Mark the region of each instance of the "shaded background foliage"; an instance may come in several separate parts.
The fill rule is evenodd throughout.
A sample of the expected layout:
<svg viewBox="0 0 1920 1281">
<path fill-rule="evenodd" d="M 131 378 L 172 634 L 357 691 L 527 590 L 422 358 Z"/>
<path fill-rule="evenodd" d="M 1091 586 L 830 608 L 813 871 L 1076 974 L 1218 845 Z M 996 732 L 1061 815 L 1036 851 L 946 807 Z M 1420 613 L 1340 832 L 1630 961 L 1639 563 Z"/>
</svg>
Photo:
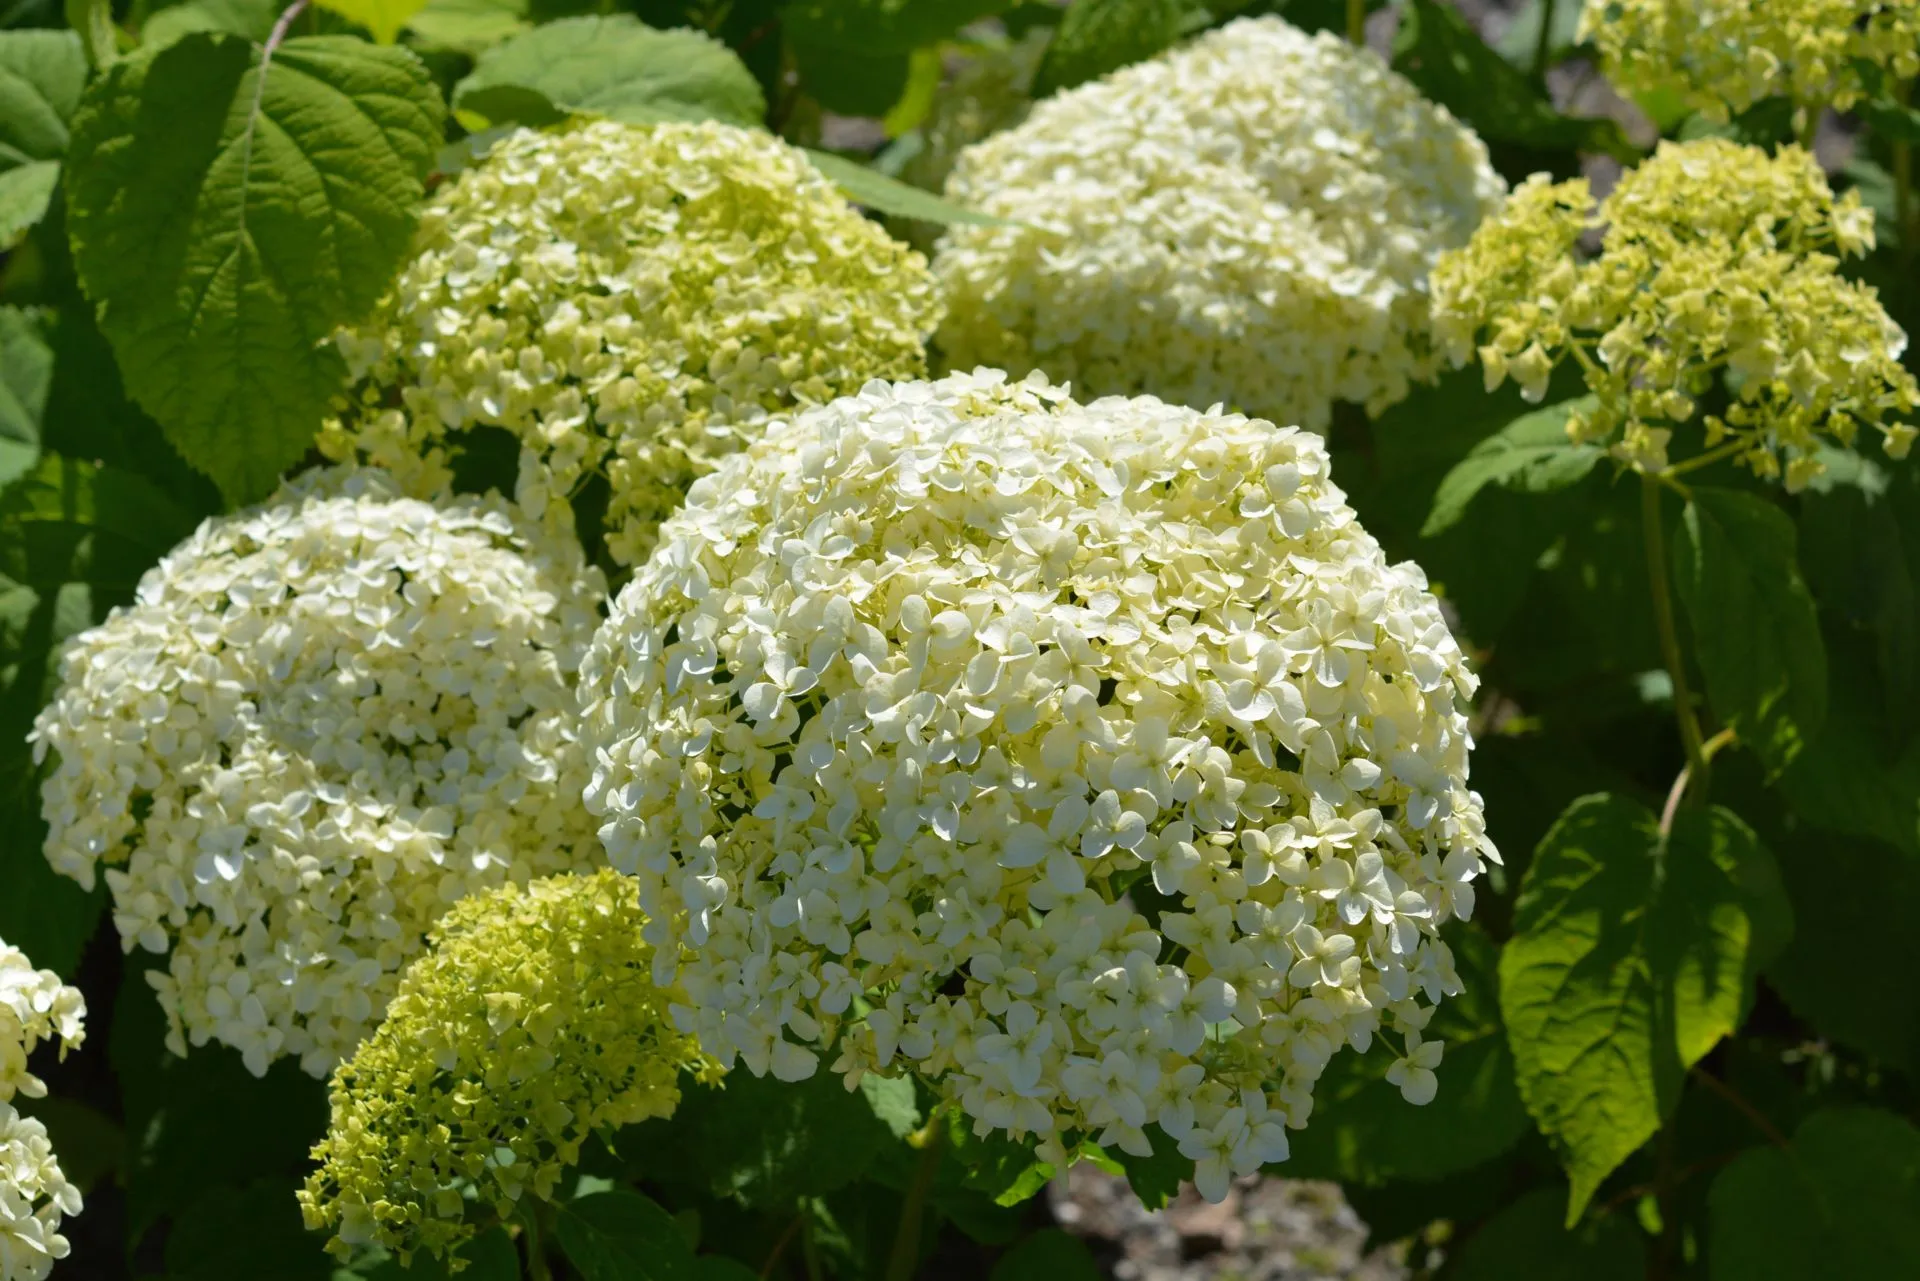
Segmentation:
<svg viewBox="0 0 1920 1281">
<path fill-rule="evenodd" d="M 1562 433 L 1571 384 L 1535 411 L 1468 368 L 1372 419 L 1343 406 L 1332 433 L 1336 477 L 1393 556 L 1418 558 L 1454 611 L 1484 679 L 1473 776 L 1506 865 L 1453 940 L 1468 989 L 1435 1019 L 1448 1047 L 1439 1099 L 1416 1111 L 1382 1080 L 1390 1054 L 1336 1058 L 1283 1175 L 1338 1179 L 1381 1239 L 1419 1238 L 1416 1266 L 1450 1278 L 1920 1276 L 1920 986 L 1909 981 L 1902 908 L 1920 897 L 1920 478 L 1913 467 L 1836 455 L 1822 483 L 1788 498 L 1723 464 L 1701 472 L 1692 511 L 1669 511 L 1683 638 L 1710 725 L 1738 725 L 1744 745 L 1716 758 L 1710 809 L 1685 812 L 1664 840 L 1657 820 L 1684 759 L 1651 609 L 1638 489 Z M 243 300 L 224 323 L 270 336 L 259 369 L 181 366 L 180 352 L 119 354 L 82 293 L 68 246 L 105 220 L 156 219 L 155 262 L 82 262 L 92 292 L 158 297 L 208 271 L 217 229 L 166 224 L 197 148 L 210 148 L 283 8 L 272 0 L 19 1 L 0 8 L 0 937 L 85 988 L 94 1035 L 33 1105 L 87 1199 L 67 1276 L 388 1279 L 437 1271 L 374 1256 L 343 1268 L 302 1230 L 292 1196 L 325 1118 L 324 1087 L 284 1062 L 256 1081 L 225 1048 L 169 1057 L 141 957 L 122 957 L 101 889 L 87 894 L 48 869 L 26 728 L 46 698 L 56 646 L 128 599 L 140 574 L 205 516 L 258 493 L 303 452 L 336 372 L 313 342 L 369 303 L 406 247 L 404 222 L 377 229 L 329 276 L 300 228 L 268 229 L 256 251 L 306 272 L 272 315 Z M 458 170 L 492 129 L 587 109 L 629 118 L 713 117 L 769 127 L 832 153 L 822 167 L 900 227 L 956 211 L 898 184 L 951 64 L 989 19 L 1011 36 L 1050 30 L 1035 92 L 1078 84 L 1236 15 L 1277 11 L 1304 28 L 1346 27 L 1341 0 L 1075 0 L 1064 7 L 1027 0 L 430 0 L 344 0 L 297 16 L 292 35 L 395 34 L 420 60 L 355 42 L 341 83 L 384 75 L 429 123 L 398 121 L 387 195 L 402 204 Z M 928 1100 L 905 1083 L 779 1085 L 741 1075 L 593 1149 L 554 1213 L 484 1235 L 466 1254 L 474 1281 L 519 1277 L 529 1234 L 546 1232 L 583 1279 L 883 1276 L 906 1197 L 924 1180 L 926 1276 L 1093 1276 L 1092 1258 L 1031 1199 L 1052 1172 L 1017 1145 L 949 1130 L 928 1151 Z M 1600 96 L 1574 37 L 1577 0 L 1529 0 L 1494 46 L 1452 5 L 1406 0 L 1373 24 L 1398 69 L 1482 134 L 1504 175 L 1606 173 L 1644 153 L 1656 134 L 1786 141 L 1792 113 L 1768 102 L 1717 128 L 1653 98 L 1612 114 L 1569 114 L 1556 102 Z M 1888 93 L 1823 128 L 1821 153 L 1877 212 L 1881 244 L 1857 270 L 1909 330 L 1920 321 L 1910 224 L 1893 178 L 1920 120 Z M 165 117 L 109 167 L 96 154 L 113 130 L 75 118 L 90 63 L 194 34 L 173 56 L 212 94 L 195 118 Z M 1178 1187 L 1181 1161 L 1113 1164 L 1151 1205 Z M 463 486 L 504 485 L 513 460 L 475 450 Z M 400 153 L 451 104 L 444 151 Z M 707 32 L 664 46 L 640 25 Z"/>
</svg>

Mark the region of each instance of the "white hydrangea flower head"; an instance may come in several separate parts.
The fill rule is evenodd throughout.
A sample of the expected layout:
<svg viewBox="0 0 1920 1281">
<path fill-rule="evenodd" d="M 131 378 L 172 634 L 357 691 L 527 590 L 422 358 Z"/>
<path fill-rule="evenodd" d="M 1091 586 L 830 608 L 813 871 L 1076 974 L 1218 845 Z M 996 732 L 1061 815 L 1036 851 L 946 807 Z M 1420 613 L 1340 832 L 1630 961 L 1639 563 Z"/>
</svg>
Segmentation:
<svg viewBox="0 0 1920 1281">
<path fill-rule="evenodd" d="M 789 1079 L 810 1076 L 824 1047 L 838 1046 L 837 1072 L 918 1073 L 974 1120 L 1064 1164 L 1069 1129 L 1144 1155 L 1154 1122 L 1198 1163 L 1200 1190 L 1218 1200 L 1232 1175 L 1284 1157 L 1328 1057 L 1383 1032 L 1410 1038 L 1459 979 L 1437 927 L 1472 910 L 1473 880 L 1493 853 L 1468 776 L 1467 702 L 1476 684 L 1417 565 L 1389 565 L 1330 479 L 1324 442 L 1295 428 L 1143 398 L 1077 403 L 1043 379 L 981 370 L 932 382 L 880 383 L 781 425 L 697 484 L 615 606 L 582 668 L 583 736 L 596 761 L 587 798 L 614 866 L 636 873 L 661 981 L 685 985 L 675 1017 L 720 1061 Z"/>
<path fill-rule="evenodd" d="M 635 125 L 601 121 L 510 135 L 427 204 L 410 259 L 372 319 L 337 339 L 357 382 L 340 415 L 321 432 L 320 448 L 336 460 L 360 459 L 390 470 L 417 496 L 433 496 L 448 486 L 464 434 L 480 426 L 506 429 L 521 443 L 517 500 L 534 515 L 561 505 L 592 471 L 604 471 L 611 488 L 607 549 L 622 564 L 639 559 L 691 480 L 741 443 L 770 414 L 853 391 L 873 377 L 913 377 L 925 371 L 924 338 L 938 321 L 939 305 L 925 259 L 861 215 L 800 151 L 767 133 L 708 122 Z"/>
<path fill-rule="evenodd" d="M 54 1262 L 69 1255 L 69 1242 L 58 1232 L 64 1217 L 82 1212 L 81 1192 L 62 1174 L 42 1122 L 20 1115 L 11 1102 L 18 1095 L 36 1099 L 46 1094 L 45 1084 L 27 1070 L 27 1056 L 43 1043 L 58 1040 L 61 1055 L 84 1042 L 85 1003 L 82 994 L 48 970 L 36 970 L 23 953 L 0 940 L 0 1281 L 39 1281 L 49 1275 Z"/>
<path fill-rule="evenodd" d="M 1040 102 L 1023 123 L 964 151 L 946 186 L 950 198 L 1020 225 L 954 226 L 942 237 L 934 266 L 950 305 L 937 342 L 954 369 L 985 363 L 1020 371 L 1035 367 L 1093 394 L 1149 393 L 1193 406 L 1222 403 L 1283 422 L 1320 427 L 1338 398 L 1381 410 L 1442 366 L 1427 329 L 1426 275 L 1439 251 L 1462 244 L 1505 191 L 1478 137 L 1371 54 L 1327 33 L 1310 35 L 1271 17 L 1234 21 L 1166 54 Z"/>
<path fill-rule="evenodd" d="M 575 732 L 573 678 L 596 623 L 605 586 L 573 542 L 547 538 L 500 498 L 416 501 L 379 472 L 335 470 L 300 480 L 263 505 L 209 521 L 143 578 L 134 602 L 77 639 L 62 659 L 60 689 L 32 732 L 37 756 L 58 756 L 42 788 L 49 860 L 88 887 L 103 869 L 123 945 L 170 955 L 167 971 L 152 974 L 177 1053 L 212 1040 L 236 1047 L 256 1074 L 286 1054 L 322 1076 L 372 1029 L 434 921 L 455 901 L 482 888 L 567 870 L 594 857 L 592 823 L 579 801 L 589 772 Z"/>
</svg>

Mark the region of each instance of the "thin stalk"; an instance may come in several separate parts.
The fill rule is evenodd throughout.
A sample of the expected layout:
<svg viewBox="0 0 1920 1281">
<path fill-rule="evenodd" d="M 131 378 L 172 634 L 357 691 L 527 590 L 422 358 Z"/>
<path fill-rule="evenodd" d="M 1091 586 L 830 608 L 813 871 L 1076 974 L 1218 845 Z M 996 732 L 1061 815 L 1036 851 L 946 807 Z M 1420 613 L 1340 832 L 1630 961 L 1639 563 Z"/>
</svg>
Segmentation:
<svg viewBox="0 0 1920 1281">
<path fill-rule="evenodd" d="M 1537 36 L 1532 65 L 1532 72 L 1534 80 L 1544 82 L 1551 49 L 1551 41 L 1555 15 L 1555 0 L 1540 0 L 1538 7 L 1540 15 L 1540 27 Z"/>
<path fill-rule="evenodd" d="M 1663 837 L 1669 834 L 1679 806 L 1686 793 L 1691 777 L 1691 765 L 1682 767 L 1670 788 L 1659 822 L 1659 831 Z M 1706 741 L 1703 747 L 1703 758 L 1710 763 L 1719 750 L 1735 741 L 1736 735 L 1731 726 L 1722 729 Z"/>
<path fill-rule="evenodd" d="M 1726 1083 L 1696 1065 L 1689 1074 L 1711 1089 L 1746 1118 L 1776 1147 L 1785 1148 L 1789 1146 L 1788 1141 L 1778 1128 L 1752 1104 Z"/>
<path fill-rule="evenodd" d="M 1704 795 L 1709 779 L 1710 762 L 1704 750 L 1704 738 L 1692 703 L 1672 600 L 1662 519 L 1660 484 L 1654 477 L 1642 474 L 1642 510 L 1650 588 L 1663 657 L 1670 679 L 1677 721 L 1685 750 L 1691 783 L 1688 790 Z"/>
<path fill-rule="evenodd" d="M 1903 267 L 1910 267 L 1914 257 L 1915 220 L 1914 214 L 1912 146 L 1908 141 L 1896 140 L 1891 143 L 1897 228 L 1900 239 L 1898 253 Z M 1909 101 L 1912 81 L 1901 82 L 1896 92 L 1898 100 L 1904 107 Z"/>
<path fill-rule="evenodd" d="M 911 1281 L 919 1259 L 922 1221 L 943 1154 L 945 1131 L 944 1117 L 936 1112 L 930 1125 L 922 1132 L 925 1137 L 901 1213 L 885 1274 L 885 1281 Z"/>
<path fill-rule="evenodd" d="M 1346 35 L 1349 43 L 1357 47 L 1364 47 L 1366 43 L 1365 27 L 1367 14 L 1367 0 L 1347 0 L 1346 13 Z"/>
</svg>

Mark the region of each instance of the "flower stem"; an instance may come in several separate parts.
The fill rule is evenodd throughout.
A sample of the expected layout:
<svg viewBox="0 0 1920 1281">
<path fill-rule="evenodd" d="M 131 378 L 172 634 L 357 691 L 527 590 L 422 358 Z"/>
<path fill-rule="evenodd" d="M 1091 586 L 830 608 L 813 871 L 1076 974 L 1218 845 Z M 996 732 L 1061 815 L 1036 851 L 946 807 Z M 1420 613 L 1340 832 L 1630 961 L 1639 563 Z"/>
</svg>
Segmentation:
<svg viewBox="0 0 1920 1281">
<path fill-rule="evenodd" d="M 1710 763 L 1706 754 L 1701 728 L 1694 710 L 1672 602 L 1661 510 L 1661 486 L 1653 477 L 1642 474 L 1642 510 L 1650 589 L 1663 657 L 1670 679 L 1675 712 L 1687 760 L 1689 783 L 1686 790 L 1698 795 L 1704 794 L 1708 784 Z"/>
<path fill-rule="evenodd" d="M 527 1274 L 531 1281 L 551 1281 L 552 1274 L 550 1265 L 545 1253 L 543 1226 L 540 1220 L 539 1206 L 523 1204 L 520 1217 L 524 1226 L 523 1239 L 527 1262 Z"/>
<path fill-rule="evenodd" d="M 1899 238 L 1898 254 L 1903 267 L 1911 264 L 1914 257 L 1915 222 L 1914 213 L 1912 148 L 1909 142 L 1895 139 L 1891 144 L 1897 231 Z M 1897 99 L 1904 107 L 1909 101 L 1912 81 L 1901 82 L 1896 92 Z"/>
<path fill-rule="evenodd" d="M 1538 7 L 1540 22 L 1533 58 L 1532 73 L 1535 81 L 1544 81 L 1551 49 L 1551 44 L 1555 15 L 1555 0 L 1540 0 Z"/>
<path fill-rule="evenodd" d="M 927 1202 L 943 1156 L 945 1133 L 944 1116 L 937 1110 L 929 1123 L 915 1138 L 921 1140 L 919 1158 L 902 1208 L 885 1275 L 885 1281 L 911 1281 L 919 1261 L 921 1228 Z"/>
<path fill-rule="evenodd" d="M 1346 35 L 1349 43 L 1357 47 L 1364 47 L 1366 43 L 1365 27 L 1367 14 L 1367 0 L 1347 0 L 1346 13 Z"/>
</svg>

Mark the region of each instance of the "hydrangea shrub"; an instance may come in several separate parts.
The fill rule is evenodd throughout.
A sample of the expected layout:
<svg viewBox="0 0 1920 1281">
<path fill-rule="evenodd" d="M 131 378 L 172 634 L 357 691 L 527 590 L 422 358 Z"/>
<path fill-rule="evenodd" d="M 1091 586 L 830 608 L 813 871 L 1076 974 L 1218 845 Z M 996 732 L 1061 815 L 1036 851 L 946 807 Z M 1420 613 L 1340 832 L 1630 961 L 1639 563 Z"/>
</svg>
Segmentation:
<svg viewBox="0 0 1920 1281">
<path fill-rule="evenodd" d="M 937 343 L 951 368 L 996 365 L 1019 375 L 1035 367 L 1086 395 L 1148 393 L 1198 407 L 1219 403 L 1288 424 L 1324 427 L 1336 399 L 1383 409 L 1442 366 L 1428 331 L 1425 277 L 1439 251 L 1460 245 L 1505 191 L 1479 138 L 1371 55 L 1324 33 L 1310 36 L 1275 17 L 1234 21 L 1175 50 L 1039 102 L 1023 122 L 963 151 L 945 187 L 948 195 L 1016 224 L 948 228 L 933 263 L 949 302 Z"/>
<path fill-rule="evenodd" d="M 333 458 L 361 458 L 395 472 L 415 495 L 432 496 L 449 486 L 465 433 L 486 426 L 512 432 L 522 451 L 516 497 L 535 516 L 564 502 L 593 472 L 603 472 L 609 485 L 607 549 L 621 565 L 640 559 L 691 480 L 741 444 L 771 413 L 830 399 L 875 377 L 912 376 L 925 368 L 923 342 L 941 312 L 924 259 L 859 214 L 798 150 L 766 134 L 711 122 L 631 125 L 602 121 L 542 132 L 523 130 L 495 143 L 482 162 L 449 184 L 423 211 L 413 253 L 373 318 L 337 339 L 356 380 L 342 413 L 321 432 L 320 447 Z"/>
<path fill-rule="evenodd" d="M 1794 492 L 1824 473 L 1821 447 L 1876 437 L 1889 458 L 1905 458 L 1917 433 L 1909 418 L 1920 405 L 1920 386 L 1900 363 L 1907 337 L 1882 307 L 1874 289 L 1841 274 L 1842 258 L 1867 253 L 1875 242 L 1872 216 L 1853 191 L 1836 197 L 1809 153 L 1789 146 L 1775 155 L 1718 138 L 1662 146 L 1596 205 L 1585 179 L 1553 184 L 1540 175 L 1522 185 L 1465 248 L 1444 255 L 1433 276 L 1435 326 L 1460 362 L 1476 351 L 1491 391 L 1511 376 L 1531 402 L 1543 399 L 1556 363 L 1575 363 L 1598 404 L 1567 420 L 1572 440 L 1604 444 L 1621 460 L 1646 472 L 1666 469 L 1674 429 L 1700 419 L 1705 449 L 1732 455 L 1759 477 L 1779 478 Z M 1716 413 L 1700 408 L 1722 379 L 1732 401 Z M 1582 237 L 1599 234 L 1598 254 L 1581 250 Z"/>
<path fill-rule="evenodd" d="M 380 472 L 331 470 L 296 483 L 268 503 L 208 522 L 143 578 L 134 603 L 76 639 L 63 658 L 61 687 L 34 726 L 35 751 L 54 762 L 42 788 L 49 860 L 87 887 L 104 874 L 123 945 L 168 957 L 149 977 L 167 1014 L 174 1052 L 214 1040 L 236 1048 L 256 1075 L 283 1055 L 322 1077 L 376 1025 L 406 963 L 421 952 L 428 929 L 454 903 L 478 889 L 584 865 L 594 858 L 592 826 L 579 800 L 590 770 L 575 733 L 572 684 L 605 588 L 576 545 L 550 538 L 499 498 L 429 502 L 402 497 Z"/>
<path fill-rule="evenodd" d="M 929 383 L 880 384 L 782 425 L 696 486 L 597 638 L 583 675 L 584 729 L 597 763 L 588 796 L 613 865 L 638 875 L 661 978 L 685 985 L 675 1016 L 722 1062 L 799 1080 L 823 1065 L 843 1074 L 918 1072 L 986 1132 L 1038 1138 L 1041 1154 L 1064 1166 L 1068 1130 L 1146 1157 L 1153 1122 L 1199 1164 L 1199 1188 L 1217 1201 L 1230 1178 L 1287 1155 L 1286 1127 L 1307 1124 L 1314 1081 L 1332 1054 L 1384 1035 L 1407 1049 L 1409 1098 L 1433 1097 L 1426 1016 L 1458 983 L 1438 926 L 1473 907 L 1473 881 L 1494 853 L 1467 778 L 1469 670 L 1416 566 L 1390 565 L 1331 482 L 1319 439 L 1263 421 L 1136 398 L 1077 403 L 1043 380 L 982 371 Z"/>
<path fill-rule="evenodd" d="M 81 1191 L 63 1175 L 42 1121 L 21 1115 L 14 1105 L 15 1097 L 34 1099 L 46 1096 L 46 1084 L 27 1069 L 27 1058 L 38 1046 L 58 1040 L 62 1056 L 84 1042 L 85 999 L 76 988 L 63 984 L 54 972 L 35 969 L 24 953 L 0 940 L 0 1281 L 43 1281 L 56 1261 L 69 1256 L 69 1241 L 59 1233 L 64 1216 L 78 1215 L 83 1209 Z"/>
<path fill-rule="evenodd" d="M 330 1134 L 313 1151 L 318 1167 L 299 1198 L 309 1226 L 333 1232 L 331 1248 L 343 1255 L 368 1242 L 444 1255 L 476 1230 L 465 1218 L 463 1190 L 470 1188 L 503 1218 L 528 1194 L 547 1201 L 591 1133 L 673 1112 L 682 1070 L 709 1081 L 718 1073 L 688 1037 L 673 1031 L 666 1008 L 675 993 L 653 986 L 651 955 L 632 880 L 604 869 L 499 886 L 461 900 L 433 928 L 428 951 L 409 965 L 384 1022 L 332 1075 Z"/>
</svg>

